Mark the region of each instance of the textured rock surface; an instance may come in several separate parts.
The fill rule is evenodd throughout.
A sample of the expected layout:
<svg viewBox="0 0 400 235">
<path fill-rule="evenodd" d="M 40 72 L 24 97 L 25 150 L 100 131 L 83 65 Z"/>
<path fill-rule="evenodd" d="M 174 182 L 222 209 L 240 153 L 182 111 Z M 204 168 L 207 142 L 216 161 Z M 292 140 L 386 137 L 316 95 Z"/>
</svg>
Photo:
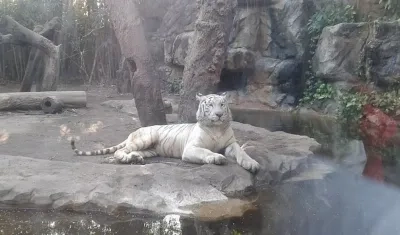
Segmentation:
<svg viewBox="0 0 400 235">
<path fill-rule="evenodd" d="M 313 61 L 313 69 L 317 76 L 329 81 L 334 82 L 341 81 L 354 82 L 358 80 L 358 71 L 362 54 L 369 35 L 369 25 L 366 23 L 343 24 L 345 23 L 330 27 L 326 27 L 323 31 L 320 38 Z"/>
<path fill-rule="evenodd" d="M 245 151 L 262 165 L 262 170 L 256 175 L 255 180 L 256 186 L 277 183 L 294 176 L 300 173 L 308 164 L 308 157 L 313 155 L 313 152 L 317 151 L 321 146 L 313 139 L 303 136 L 287 134 L 287 133 L 279 131 L 275 132 L 271 132 L 265 129 L 252 126 L 251 125 L 234 122 L 232 124 L 236 136 L 240 143 L 247 142 L 251 147 Z"/>
<path fill-rule="evenodd" d="M 136 211 L 148 210 L 160 213 L 190 213 L 190 211 L 182 211 L 179 207 L 192 205 L 207 201 L 224 200 L 229 196 L 244 196 L 254 191 L 256 187 L 274 184 L 298 175 L 308 164 L 308 157 L 321 146 L 314 140 L 304 136 L 293 135 L 282 132 L 273 132 L 260 128 L 233 122 L 232 124 L 237 138 L 240 144 L 248 143 L 250 147 L 245 151 L 262 165 L 262 169 L 255 177 L 234 162 L 229 162 L 226 166 L 188 164 L 176 159 L 153 158 L 146 160 L 146 165 L 141 166 L 133 165 L 120 165 L 100 164 L 89 162 L 78 162 L 54 161 L 16 156 L 4 155 L 0 156 L 0 202 L 1 206 L 26 207 L 40 207 L 79 210 L 99 209 L 108 212 L 119 210 Z M 119 101 L 113 100 L 113 106 L 123 112 L 132 114 L 135 104 L 129 100 Z"/>
<path fill-rule="evenodd" d="M 386 87 L 398 83 L 400 76 L 400 21 L 392 22 L 356 23 L 349 24 L 344 23 L 325 28 L 320 39 L 313 62 L 313 68 L 316 75 L 331 82 L 340 82 L 353 83 L 362 82 L 359 76 L 360 72 L 365 74 L 365 77 L 379 86 Z"/>
<path fill-rule="evenodd" d="M 124 208 L 131 211 L 138 210 L 148 210 L 161 213 L 166 212 L 180 212 L 178 206 L 185 206 L 199 203 L 203 201 L 221 200 L 226 199 L 222 192 L 211 186 L 207 179 L 202 178 L 189 169 L 165 164 L 151 164 L 144 166 L 128 166 L 102 165 L 90 163 L 70 163 L 58 161 L 49 161 L 23 157 L 2 155 L 0 159 L 0 187 L 1 203 L 7 205 L 89 210 L 99 209 L 109 212 Z M 251 185 L 251 181 L 247 180 L 247 186 Z"/>
<path fill-rule="evenodd" d="M 249 102 L 261 104 L 270 103 L 269 107 L 276 107 L 280 105 L 281 101 L 275 102 L 273 97 L 281 93 L 288 94 L 296 99 L 302 71 L 302 63 L 307 42 L 305 29 L 307 21 L 314 11 L 314 2 L 310 0 L 281 0 L 269 3 L 254 1 L 244 4 L 239 1 L 232 24 L 224 67 L 227 71 L 242 72 L 247 82 L 248 92 L 245 96 L 249 98 Z M 183 71 L 184 63 L 188 54 L 188 47 L 193 31 L 193 23 L 196 18 L 189 17 L 188 12 L 195 15 L 198 10 L 193 2 L 185 2 L 185 0 L 176 0 L 175 4 L 167 12 L 164 17 L 158 33 L 163 35 L 165 61 L 171 68 L 173 72 L 166 75 L 168 80 L 174 80 Z M 267 102 L 259 100 L 254 92 L 260 93 L 269 90 L 267 96 L 271 96 Z M 273 86 L 274 89 L 264 89 L 265 86 Z M 292 102 L 285 102 L 285 105 L 291 105 Z M 181 5 L 186 4 L 187 8 Z"/>
<path fill-rule="evenodd" d="M 254 69 L 255 63 L 255 56 L 254 52 L 251 51 L 246 49 L 240 48 L 236 48 L 238 49 L 229 49 L 227 53 L 227 57 L 225 63 L 225 68 L 231 70 L 237 70 Z"/>
<path fill-rule="evenodd" d="M 372 41 L 366 45 L 366 61 L 369 63 L 367 69 L 367 76 L 379 86 L 388 86 L 400 83 L 400 21 L 395 21 L 393 22 L 382 22 L 374 24 Z"/>
<path fill-rule="evenodd" d="M 172 56 L 171 54 L 172 59 L 172 63 L 179 66 L 184 66 L 189 46 L 191 42 L 191 38 L 193 34 L 193 32 L 184 32 L 186 33 L 179 34 L 175 39 L 172 46 L 171 50 Z"/>
</svg>

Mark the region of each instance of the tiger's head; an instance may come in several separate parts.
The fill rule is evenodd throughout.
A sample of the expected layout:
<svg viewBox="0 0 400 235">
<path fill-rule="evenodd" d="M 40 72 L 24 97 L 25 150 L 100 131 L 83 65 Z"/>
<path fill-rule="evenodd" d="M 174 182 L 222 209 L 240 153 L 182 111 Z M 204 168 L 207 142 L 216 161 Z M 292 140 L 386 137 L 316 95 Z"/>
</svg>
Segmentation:
<svg viewBox="0 0 400 235">
<path fill-rule="evenodd" d="M 226 94 L 225 92 L 220 95 L 215 94 L 203 95 L 199 93 L 196 96 L 196 98 L 199 102 L 198 111 L 197 109 L 196 118 L 199 123 L 209 126 L 213 126 L 224 125 L 232 121 L 232 115 L 228 105 L 228 102 L 226 98 Z"/>
</svg>

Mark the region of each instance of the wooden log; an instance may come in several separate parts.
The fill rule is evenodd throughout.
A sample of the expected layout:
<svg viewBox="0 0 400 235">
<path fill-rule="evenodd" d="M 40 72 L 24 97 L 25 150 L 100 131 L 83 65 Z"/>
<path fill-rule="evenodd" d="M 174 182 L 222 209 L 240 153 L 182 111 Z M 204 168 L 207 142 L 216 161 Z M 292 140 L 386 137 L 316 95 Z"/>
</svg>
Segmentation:
<svg viewBox="0 0 400 235">
<path fill-rule="evenodd" d="M 4 93 L 0 93 L 0 111 L 23 110 L 41 110 L 41 101 L 47 97 L 53 97 L 59 100 L 63 103 L 65 108 L 81 108 L 86 107 L 87 101 L 87 96 L 85 91 L 49 91 L 47 92 L 24 92 Z"/>
<path fill-rule="evenodd" d="M 41 103 L 41 107 L 44 113 L 47 114 L 52 114 L 61 113 L 63 109 L 64 105 L 63 102 L 55 97 L 47 97 L 43 99 Z"/>
</svg>

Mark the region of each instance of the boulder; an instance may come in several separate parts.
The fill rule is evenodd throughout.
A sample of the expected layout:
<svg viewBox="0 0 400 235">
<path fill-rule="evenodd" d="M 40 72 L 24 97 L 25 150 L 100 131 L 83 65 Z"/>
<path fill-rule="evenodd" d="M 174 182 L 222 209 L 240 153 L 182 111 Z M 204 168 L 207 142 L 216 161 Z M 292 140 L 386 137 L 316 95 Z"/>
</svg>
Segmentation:
<svg viewBox="0 0 400 235">
<path fill-rule="evenodd" d="M 256 187 L 279 183 L 286 179 L 293 177 L 302 172 L 308 166 L 308 157 L 312 156 L 314 152 L 318 151 L 321 145 L 311 138 L 304 136 L 290 134 L 280 131 L 271 132 L 265 129 L 246 124 L 236 122 L 232 122 L 232 126 L 234 130 L 236 137 L 241 144 L 247 142 L 250 147 L 245 151 L 262 165 L 262 169 L 255 177 L 255 183 Z M 286 138 L 290 135 L 290 139 Z"/>
<path fill-rule="evenodd" d="M 395 21 L 391 22 L 375 22 L 373 26 L 372 32 L 373 37 L 370 42 L 366 46 L 365 58 L 368 63 L 366 66 L 367 68 L 367 76 L 370 80 L 375 82 L 379 86 L 386 87 L 399 84 L 400 80 L 400 21 Z"/>
<path fill-rule="evenodd" d="M 359 80 L 359 71 L 361 59 L 361 55 L 362 55 L 369 36 L 369 25 L 366 23 L 343 23 L 330 27 L 326 27 L 322 32 L 312 63 L 313 71 L 315 72 L 316 76 L 331 82 L 345 81 L 348 82 L 355 82 Z"/>
<path fill-rule="evenodd" d="M 102 164 L 91 162 L 71 162 L 55 161 L 18 156 L 2 155 L 0 159 L 0 205 L 8 207 L 19 207 L 65 209 L 80 211 L 91 210 L 98 210 L 110 213 L 120 211 L 132 212 L 145 211 L 150 211 L 158 213 L 180 213 L 189 215 L 193 213 L 189 207 L 200 203 L 226 200 L 230 197 L 245 196 L 253 192 L 258 187 L 274 184 L 298 175 L 308 164 L 308 158 L 321 147 L 315 140 L 308 137 L 289 134 L 282 132 L 271 132 L 265 129 L 239 123 L 231 122 L 240 145 L 248 142 L 249 147 L 244 150 L 262 165 L 262 169 L 254 176 L 231 160 L 227 165 L 220 166 L 214 165 L 201 165 L 185 163 L 178 159 L 148 158 L 145 165 L 124 165 Z M 134 109 L 134 102 L 128 101 L 113 101 L 113 107 L 117 108 L 122 112 L 132 113 Z"/>
<path fill-rule="evenodd" d="M 356 83 L 361 82 L 365 79 L 372 81 L 377 85 L 381 87 L 386 87 L 400 83 L 400 34 L 399 30 L 400 26 L 400 21 L 386 22 L 381 22 L 377 21 L 373 23 L 344 23 L 329 27 L 324 29 L 320 38 L 313 61 L 313 70 L 317 76 L 334 83 Z"/>
</svg>

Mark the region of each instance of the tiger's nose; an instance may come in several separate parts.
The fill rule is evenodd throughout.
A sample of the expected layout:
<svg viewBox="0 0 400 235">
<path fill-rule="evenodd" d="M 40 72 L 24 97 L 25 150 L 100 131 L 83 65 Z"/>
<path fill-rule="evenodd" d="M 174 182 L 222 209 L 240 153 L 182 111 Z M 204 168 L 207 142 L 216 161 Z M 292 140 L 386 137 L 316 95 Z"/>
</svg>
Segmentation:
<svg viewBox="0 0 400 235">
<path fill-rule="evenodd" d="M 216 116 L 220 118 L 220 116 L 221 118 L 223 114 L 221 113 L 216 113 Z"/>
</svg>

